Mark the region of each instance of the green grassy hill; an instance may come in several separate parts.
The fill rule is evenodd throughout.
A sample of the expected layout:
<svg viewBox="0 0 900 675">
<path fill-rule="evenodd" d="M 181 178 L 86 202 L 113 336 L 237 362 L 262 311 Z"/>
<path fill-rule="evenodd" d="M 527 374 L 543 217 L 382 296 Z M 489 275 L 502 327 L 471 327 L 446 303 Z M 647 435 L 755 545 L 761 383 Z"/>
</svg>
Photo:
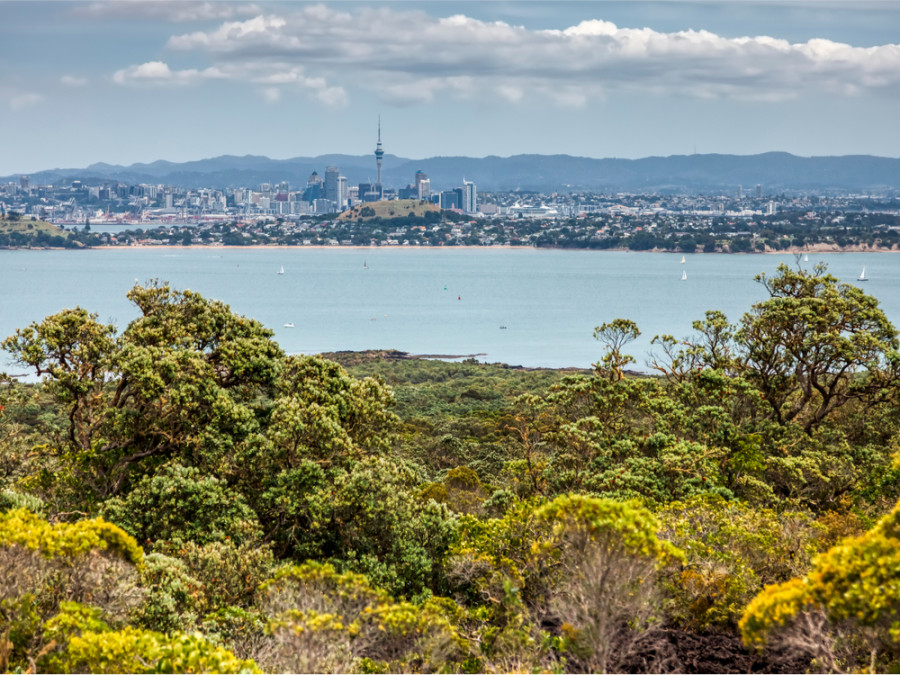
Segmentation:
<svg viewBox="0 0 900 675">
<path fill-rule="evenodd" d="M 412 214 L 422 218 L 426 212 L 439 212 L 440 208 L 435 204 L 415 199 L 406 200 L 399 200 L 372 202 L 356 206 L 344 212 L 339 216 L 338 220 L 368 220 L 376 218 L 389 219 L 406 217 Z"/>
<path fill-rule="evenodd" d="M 36 235 L 43 232 L 49 235 L 55 235 L 68 236 L 67 232 L 61 228 L 48 222 L 40 220 L 32 220 L 32 216 L 20 216 L 16 219 L 11 219 L 7 216 L 0 216 L 0 233 L 6 234 L 17 232 L 29 235 Z"/>
</svg>

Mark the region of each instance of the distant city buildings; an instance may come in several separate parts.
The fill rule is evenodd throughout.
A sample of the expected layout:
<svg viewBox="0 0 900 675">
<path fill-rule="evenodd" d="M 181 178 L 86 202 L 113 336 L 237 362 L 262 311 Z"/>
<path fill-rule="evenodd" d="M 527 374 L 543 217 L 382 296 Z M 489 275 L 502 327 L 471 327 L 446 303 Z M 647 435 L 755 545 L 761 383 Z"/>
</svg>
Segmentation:
<svg viewBox="0 0 900 675">
<path fill-rule="evenodd" d="M 475 182 L 463 180 L 463 211 L 470 214 L 473 214 L 477 212 L 477 191 Z"/>
<path fill-rule="evenodd" d="M 83 178 L 66 185 L 37 185 L 33 176 L 21 175 L 0 186 L 0 211 L 28 214 L 62 224 L 166 222 L 213 221 L 266 219 L 295 220 L 311 216 L 327 216 L 367 202 L 407 199 L 427 202 L 457 214 L 489 220 L 501 219 L 541 221 L 603 217 L 618 218 L 663 218 L 667 214 L 688 214 L 692 217 L 754 218 L 790 212 L 794 206 L 785 198 L 783 186 L 770 185 L 764 201 L 762 183 L 750 183 L 756 187 L 745 195 L 741 185 L 707 196 L 617 196 L 604 200 L 588 192 L 555 192 L 546 195 L 528 192 L 490 193 L 484 204 L 475 181 L 461 176 L 461 184 L 427 174 L 421 167 L 404 178 L 402 188 L 383 184 L 398 173 L 384 170 L 385 152 L 379 117 L 374 155 L 375 164 L 368 180 L 351 186 L 339 167 L 333 164 L 315 169 L 306 177 L 291 178 L 294 184 L 275 175 L 255 185 L 220 189 L 142 183 L 132 185 L 112 179 Z M 354 179 L 367 171 L 356 166 Z M 639 225 L 652 231 L 653 224 Z"/>
</svg>

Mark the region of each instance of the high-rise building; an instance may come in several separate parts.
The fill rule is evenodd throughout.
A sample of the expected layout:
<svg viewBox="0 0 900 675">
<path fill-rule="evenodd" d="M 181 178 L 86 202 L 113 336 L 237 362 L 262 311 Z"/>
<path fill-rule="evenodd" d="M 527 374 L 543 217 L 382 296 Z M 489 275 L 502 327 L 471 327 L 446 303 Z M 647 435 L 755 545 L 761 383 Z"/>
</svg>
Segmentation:
<svg viewBox="0 0 900 675">
<path fill-rule="evenodd" d="M 22 190 L 27 191 L 30 189 L 30 179 L 28 175 L 20 175 L 20 186 Z"/>
<path fill-rule="evenodd" d="M 756 197 L 757 199 L 761 198 L 762 194 L 762 188 L 761 184 L 757 184 L 756 187 Z"/>
<path fill-rule="evenodd" d="M 340 174 L 338 167 L 334 166 L 329 166 L 325 168 L 324 191 L 324 197 L 338 205 L 340 201 L 338 190 L 338 181 Z"/>
<path fill-rule="evenodd" d="M 382 146 L 380 131 L 380 117 L 379 115 L 378 124 L 378 132 L 377 143 L 375 153 L 377 173 L 376 191 L 381 192 L 382 188 L 382 164 L 384 153 Z"/>
<path fill-rule="evenodd" d="M 311 202 L 324 197 L 323 181 L 316 171 L 313 171 L 308 180 L 306 189 L 304 192 L 304 201 Z"/>
<path fill-rule="evenodd" d="M 337 206 L 338 210 L 342 210 L 347 206 L 348 196 L 348 182 L 346 176 L 338 176 L 337 183 Z"/>
<path fill-rule="evenodd" d="M 457 209 L 460 207 L 459 196 L 460 189 L 452 190 L 440 192 L 440 198 L 439 205 L 441 209 Z"/>
<path fill-rule="evenodd" d="M 475 182 L 463 180 L 463 197 L 462 210 L 467 213 L 477 213 L 477 192 Z"/>
<path fill-rule="evenodd" d="M 743 190 L 741 185 L 740 184 L 737 188 L 737 199 L 739 200 L 743 199 Z"/>
<path fill-rule="evenodd" d="M 418 170 L 415 175 L 415 182 L 416 194 L 419 199 L 428 199 L 430 196 L 430 182 L 426 174 L 422 171 Z"/>
</svg>

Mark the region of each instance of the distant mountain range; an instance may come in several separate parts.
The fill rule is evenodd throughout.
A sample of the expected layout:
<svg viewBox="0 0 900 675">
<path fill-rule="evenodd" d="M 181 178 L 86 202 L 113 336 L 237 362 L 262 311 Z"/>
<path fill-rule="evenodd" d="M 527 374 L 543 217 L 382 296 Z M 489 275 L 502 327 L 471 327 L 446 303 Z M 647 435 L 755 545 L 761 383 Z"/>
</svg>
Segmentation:
<svg viewBox="0 0 900 675">
<path fill-rule="evenodd" d="M 550 191 L 584 190 L 605 191 L 720 192 L 733 193 L 740 184 L 749 195 L 757 183 L 763 185 L 766 194 L 798 190 L 876 190 L 900 188 L 900 159 L 861 155 L 821 157 L 799 157 L 782 151 L 753 155 L 702 154 L 634 159 L 599 159 L 561 155 L 519 155 L 508 157 L 435 157 L 413 160 L 385 154 L 383 165 L 383 182 L 386 187 L 403 187 L 413 182 L 416 170 L 423 170 L 430 178 L 433 191 L 461 186 L 463 178 L 474 181 L 480 190 L 527 190 Z M 164 161 L 126 166 L 97 163 L 81 169 L 52 169 L 31 174 L 32 184 L 53 184 L 77 180 L 92 184 L 115 180 L 127 183 L 160 183 L 195 188 L 253 187 L 261 183 L 289 182 L 293 189 L 304 186 L 313 170 L 323 176 L 326 165 L 338 166 L 350 185 L 376 180 L 374 156 L 335 155 L 277 160 L 262 156 L 224 156 L 181 163 Z M 18 181 L 18 174 L 0 180 Z"/>
</svg>

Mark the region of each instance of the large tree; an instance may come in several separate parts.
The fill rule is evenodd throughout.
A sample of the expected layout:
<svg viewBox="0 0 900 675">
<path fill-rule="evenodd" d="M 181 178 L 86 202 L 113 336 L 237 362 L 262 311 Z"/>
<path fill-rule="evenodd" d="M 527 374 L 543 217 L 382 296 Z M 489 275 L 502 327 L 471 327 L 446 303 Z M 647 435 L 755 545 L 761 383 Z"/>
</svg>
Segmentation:
<svg viewBox="0 0 900 675">
<path fill-rule="evenodd" d="M 147 286 L 136 285 L 127 295 L 142 313 L 119 335 L 113 325 L 98 323 L 96 315 L 79 308 L 65 310 L 23 328 L 2 343 L 19 363 L 33 367 L 38 375 L 43 375 L 54 396 L 65 408 L 70 422 L 60 448 L 79 483 L 100 500 L 121 493 L 134 476 L 136 467 L 153 467 L 173 458 L 211 469 L 219 469 L 227 452 L 258 431 L 260 414 L 260 395 L 268 392 L 275 382 L 283 354 L 268 329 L 253 320 L 233 314 L 225 303 L 206 299 L 190 290 L 178 291 L 155 281 Z"/>
<path fill-rule="evenodd" d="M 774 276 L 761 274 L 756 277 L 770 297 L 754 305 L 735 326 L 729 326 L 721 312 L 708 312 L 705 321 L 695 322 L 696 336 L 680 343 L 670 336 L 659 336 L 653 340 L 662 346 L 665 357 L 652 364 L 670 379 L 682 381 L 703 370 L 714 369 L 743 378 L 757 389 L 769 406 L 771 417 L 780 425 L 797 424 L 809 434 L 835 411 L 853 400 L 868 405 L 881 401 L 900 372 L 897 332 L 875 299 L 858 287 L 840 282 L 820 264 L 811 271 L 790 268 L 782 263 Z"/>
<path fill-rule="evenodd" d="M 776 420 L 781 423 L 796 421 L 808 431 L 821 423 L 830 413 L 851 400 L 872 401 L 895 376 L 899 365 L 897 332 L 878 305 L 878 301 L 857 287 L 839 282 L 819 265 L 811 272 L 792 270 L 786 265 L 780 265 L 775 276 L 758 275 L 757 279 L 769 293 L 770 299 L 755 305 L 742 319 L 736 336 L 741 348 L 741 372 L 757 386 L 771 405 Z"/>
</svg>

